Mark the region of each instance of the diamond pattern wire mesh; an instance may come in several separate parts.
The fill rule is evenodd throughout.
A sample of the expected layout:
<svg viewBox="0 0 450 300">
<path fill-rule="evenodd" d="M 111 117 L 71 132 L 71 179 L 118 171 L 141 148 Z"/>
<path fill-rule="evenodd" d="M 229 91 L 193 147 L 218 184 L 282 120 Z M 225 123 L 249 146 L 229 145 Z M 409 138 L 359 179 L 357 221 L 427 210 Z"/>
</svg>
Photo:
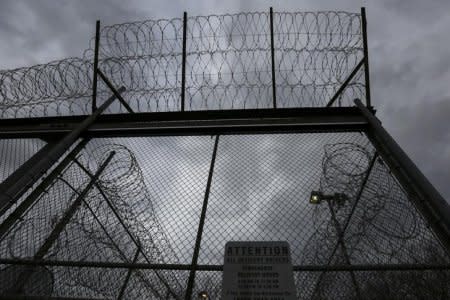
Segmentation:
<svg viewBox="0 0 450 300">
<path fill-rule="evenodd" d="M 46 144 L 45 142 L 39 139 L 0 139 L 0 184 L 4 180 Z"/>
<path fill-rule="evenodd" d="M 411 264 L 436 264 L 449 263 L 449 258 L 412 203 L 364 134 L 359 132 L 312 133 L 295 134 L 225 135 L 220 137 L 201 243 L 198 264 L 206 266 L 222 265 L 225 242 L 232 240 L 285 240 L 289 242 L 294 266 L 362 265 Z M 182 136 L 178 137 L 155 137 L 92 139 L 78 156 L 16 223 L 0 242 L 0 257 L 12 259 L 44 259 L 54 261 L 191 265 L 215 137 L 205 136 Z M 1 294 L 7 293 L 26 274 L 29 279 L 22 284 L 24 294 L 40 296 L 116 298 L 121 294 L 124 299 L 183 299 L 189 275 L 188 269 L 159 270 L 100 267 L 0 265 Z M 404 298 L 419 299 L 450 295 L 446 283 L 450 278 L 450 271 L 295 271 L 298 299 Z M 70 208 L 91 179 L 85 170 L 93 175 L 111 152 L 116 151 L 112 159 L 64 227 L 60 229 L 46 251 L 39 251 L 64 218 Z M 196 271 L 192 299 L 196 299 L 198 292 L 206 290 L 213 300 L 220 298 L 222 273 L 218 271 Z M 309 203 L 310 191 L 319 191 L 325 194 L 345 194 L 340 200 L 325 200 L 317 204 Z"/>
<path fill-rule="evenodd" d="M 373 151 L 365 137 L 359 133 L 333 133 L 313 134 L 246 136 L 225 136 L 221 138 L 211 190 L 200 258 L 200 264 L 221 264 L 223 259 L 223 250 L 228 240 L 286 240 L 290 243 L 293 263 L 298 265 L 301 261 L 302 249 L 321 224 L 320 222 L 314 224 L 314 217 L 317 211 L 317 207 L 308 203 L 311 191 L 319 189 L 320 179 L 322 172 L 323 149 L 325 145 L 341 142 L 351 142 L 369 146 L 369 151 Z"/>
<path fill-rule="evenodd" d="M 188 17 L 186 37 L 186 110 L 201 110 L 267 108 L 272 108 L 272 73 L 270 27 L 269 15 L 266 11 L 234 14 Z M 363 48 L 360 15 L 355 13 L 324 11 L 320 12 L 277 12 L 273 13 L 274 25 L 274 49 L 276 86 L 278 99 L 277 107 L 324 107 L 363 57 Z M 135 112 L 181 111 L 181 95 L 183 43 L 183 19 L 176 18 L 168 20 L 151 20 L 113 25 L 102 27 L 100 35 L 99 68 L 117 87 L 123 85 L 126 89 L 122 96 Z M 0 118 L 84 115 L 91 113 L 91 107 L 94 43 L 92 39 L 89 47 L 80 58 L 69 58 L 35 66 L 0 71 Z M 354 98 L 365 98 L 362 67 L 336 102 L 336 106 L 351 106 Z M 100 79 L 98 90 L 99 104 L 111 94 Z M 118 102 L 114 102 L 106 113 L 125 113 L 125 108 Z"/>
<path fill-rule="evenodd" d="M 315 284 L 320 274 L 317 272 L 294 272 L 294 277 L 296 284 L 297 299 L 370 299 L 446 299 L 450 292 L 448 285 L 448 281 L 450 277 L 450 271 L 382 271 L 355 271 L 355 276 L 358 280 L 360 287 L 360 298 L 356 293 L 350 277 L 350 272 L 346 271 L 336 272 L 327 272 L 325 278 L 316 292 L 314 292 Z M 222 290 L 222 272 L 216 271 L 202 271 L 197 273 L 196 278 L 195 287 L 192 300 L 201 292 L 207 292 L 211 299 L 220 299 Z"/>
</svg>

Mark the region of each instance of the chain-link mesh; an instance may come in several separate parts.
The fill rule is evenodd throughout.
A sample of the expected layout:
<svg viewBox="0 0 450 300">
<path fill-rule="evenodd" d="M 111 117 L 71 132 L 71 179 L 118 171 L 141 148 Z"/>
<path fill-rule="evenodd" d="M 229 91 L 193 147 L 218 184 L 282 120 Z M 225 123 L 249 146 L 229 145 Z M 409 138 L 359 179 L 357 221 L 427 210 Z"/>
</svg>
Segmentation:
<svg viewBox="0 0 450 300">
<path fill-rule="evenodd" d="M 272 107 L 272 75 L 269 13 L 256 12 L 233 14 L 189 17 L 187 21 L 186 44 L 186 110 L 265 108 Z M 282 12 L 274 14 L 275 75 L 278 100 L 277 107 L 324 107 L 363 57 L 361 26 L 361 18 L 359 14 L 343 12 Z M 183 20 L 178 18 L 169 20 L 151 20 L 103 27 L 100 34 L 99 69 L 118 87 L 124 85 L 127 89 L 123 96 L 134 111 L 140 112 L 161 111 L 176 111 L 181 109 Z M 0 115 L 4 118 L 90 114 L 91 105 L 94 46 L 92 41 L 82 58 L 70 58 L 30 67 L 0 71 Z M 334 105 L 347 106 L 352 104 L 351 100 L 364 97 L 364 81 L 360 70 Z M 112 93 L 101 83 L 97 94 L 100 100 L 109 97 Z M 116 103 L 109 109 L 109 113 L 126 112 L 122 105 Z"/>
<path fill-rule="evenodd" d="M 449 297 L 449 271 L 354 270 L 338 271 L 327 270 L 327 266 L 348 266 L 431 265 L 448 264 L 450 259 L 404 191 L 364 134 L 357 132 L 317 133 L 220 136 L 213 172 L 205 223 L 201 236 L 198 264 L 207 269 L 222 265 L 226 241 L 262 241 L 283 240 L 290 244 L 294 268 L 321 267 L 315 271 L 295 271 L 295 279 L 298 299 L 395 299 L 406 298 L 417 299 Z M 1 294 L 15 293 L 38 296 L 144 299 L 183 299 L 186 291 L 197 234 L 216 137 L 185 136 L 181 137 L 156 137 L 93 139 L 15 223 L 0 241 L 0 258 L 16 261 L 30 259 L 69 262 L 69 266 L 29 266 L 12 264 L 0 266 Z M 199 292 L 206 291 L 213 300 L 221 296 L 222 271 L 196 271 L 192 299 L 196 299 Z M 163 269 L 140 269 L 132 266 L 136 264 L 158 264 Z M 112 158 L 95 181 L 92 177 L 114 152 Z M 312 191 L 323 196 L 320 202 L 311 202 Z M 94 263 L 122 264 L 120 268 L 102 267 Z M 84 267 L 70 266 L 70 262 L 92 264 Z M 96 182 L 83 197 L 79 198 L 91 182 Z"/>
<path fill-rule="evenodd" d="M 0 139 L 0 183 L 4 180 L 43 147 L 46 143 L 39 139 Z"/>
<path fill-rule="evenodd" d="M 317 286 L 317 281 L 321 273 L 308 271 L 300 271 L 294 272 L 294 277 L 296 285 L 296 289 L 297 299 L 312 299 L 316 300 L 329 299 L 412 299 L 444 299 L 448 298 L 450 291 L 448 284 L 450 277 L 450 270 L 420 271 L 402 271 L 394 270 L 388 271 L 379 270 L 375 271 L 352 271 L 358 283 L 359 294 L 355 291 L 355 286 L 352 281 L 350 271 L 329 271 L 325 272 L 321 284 Z M 198 296 L 200 292 L 206 292 L 211 299 L 221 299 L 223 271 L 201 271 L 196 273 L 196 281 L 192 299 L 202 299 Z"/>
</svg>

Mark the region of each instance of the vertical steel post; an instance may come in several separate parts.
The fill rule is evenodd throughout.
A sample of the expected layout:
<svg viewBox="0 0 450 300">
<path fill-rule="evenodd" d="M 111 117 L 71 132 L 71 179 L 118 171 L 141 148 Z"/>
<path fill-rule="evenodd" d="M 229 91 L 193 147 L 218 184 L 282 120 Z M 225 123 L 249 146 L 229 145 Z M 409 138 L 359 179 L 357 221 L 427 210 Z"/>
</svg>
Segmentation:
<svg viewBox="0 0 450 300">
<path fill-rule="evenodd" d="M 113 93 L 113 94 L 125 108 L 129 113 L 134 113 L 134 112 L 127 102 L 125 100 L 121 95 L 121 92 L 115 88 L 113 84 L 106 76 L 101 70 L 97 69 L 97 73 L 104 82 Z"/>
<path fill-rule="evenodd" d="M 192 260 L 190 273 L 189 277 L 185 296 L 185 300 L 191 299 L 195 277 L 199 253 L 200 249 L 201 241 L 208 203 L 210 191 L 214 169 L 218 146 L 219 140 L 219 135 L 217 135 L 215 141 L 211 162 L 209 171 L 205 193 L 204 198 L 199 224 L 196 240 L 193 256 Z"/>
<path fill-rule="evenodd" d="M 92 114 L 97 109 L 97 105 L 96 101 L 97 97 L 97 75 L 98 63 L 99 51 L 100 31 L 100 22 L 98 19 L 96 22 L 96 28 L 95 43 L 94 54 L 93 75 L 93 84 L 92 105 Z"/>
<path fill-rule="evenodd" d="M 274 38 L 273 16 L 273 9 L 274 8 L 270 7 L 270 13 L 269 11 L 270 19 L 270 28 L 271 48 L 271 64 L 272 68 L 271 72 L 272 76 L 272 84 L 273 104 L 273 108 L 275 109 L 277 108 L 276 93 L 276 86 L 275 71 L 275 67 Z"/>
<path fill-rule="evenodd" d="M 362 30 L 363 40 L 364 62 L 365 80 L 366 103 L 366 107 L 371 107 L 371 101 L 370 82 L 368 50 L 367 33 L 367 24 L 365 7 L 361 7 L 361 12 Z"/>
<path fill-rule="evenodd" d="M 181 93 L 181 111 L 185 111 L 185 91 L 186 71 L 186 52 L 187 40 L 186 42 L 187 36 L 187 12 L 184 12 L 183 17 L 183 31 L 182 52 L 182 64 Z"/>
</svg>

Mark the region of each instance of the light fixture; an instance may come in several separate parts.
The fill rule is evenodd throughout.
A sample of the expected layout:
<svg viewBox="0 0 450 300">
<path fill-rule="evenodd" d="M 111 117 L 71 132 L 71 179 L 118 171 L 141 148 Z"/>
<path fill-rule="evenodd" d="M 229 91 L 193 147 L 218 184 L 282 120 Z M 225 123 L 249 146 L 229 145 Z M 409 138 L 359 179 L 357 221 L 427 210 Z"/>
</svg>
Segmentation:
<svg viewBox="0 0 450 300">
<path fill-rule="evenodd" d="M 198 298 L 201 299 L 209 299 L 208 294 L 206 291 L 202 291 L 198 293 Z"/>
<path fill-rule="evenodd" d="M 322 198 L 322 193 L 318 191 L 312 191 L 311 193 L 309 202 L 312 204 L 319 204 L 321 202 Z"/>
<path fill-rule="evenodd" d="M 344 193 L 338 193 L 327 195 L 326 195 L 319 191 L 312 191 L 310 197 L 309 202 L 312 204 L 319 204 L 322 200 L 326 200 L 333 201 L 339 205 L 342 205 L 347 199 L 348 201 L 348 196 Z"/>
</svg>

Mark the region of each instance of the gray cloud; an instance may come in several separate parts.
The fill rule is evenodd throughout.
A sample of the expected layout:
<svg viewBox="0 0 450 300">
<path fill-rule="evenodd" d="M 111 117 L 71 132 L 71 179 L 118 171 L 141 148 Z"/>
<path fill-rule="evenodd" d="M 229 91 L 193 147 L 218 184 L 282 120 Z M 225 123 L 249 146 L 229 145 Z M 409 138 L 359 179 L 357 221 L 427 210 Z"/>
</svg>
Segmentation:
<svg viewBox="0 0 450 300">
<path fill-rule="evenodd" d="M 450 170 L 447 165 L 450 160 L 450 134 L 449 130 L 450 102 L 450 97 L 435 101 L 423 102 L 416 105 L 408 106 L 397 108 L 388 113 L 388 127 L 394 128 L 391 130 L 393 135 L 403 147 L 413 160 L 443 195 L 448 197 L 450 194 L 450 188 L 448 184 L 450 177 Z M 442 165 L 438 164 L 442 161 Z"/>
</svg>

